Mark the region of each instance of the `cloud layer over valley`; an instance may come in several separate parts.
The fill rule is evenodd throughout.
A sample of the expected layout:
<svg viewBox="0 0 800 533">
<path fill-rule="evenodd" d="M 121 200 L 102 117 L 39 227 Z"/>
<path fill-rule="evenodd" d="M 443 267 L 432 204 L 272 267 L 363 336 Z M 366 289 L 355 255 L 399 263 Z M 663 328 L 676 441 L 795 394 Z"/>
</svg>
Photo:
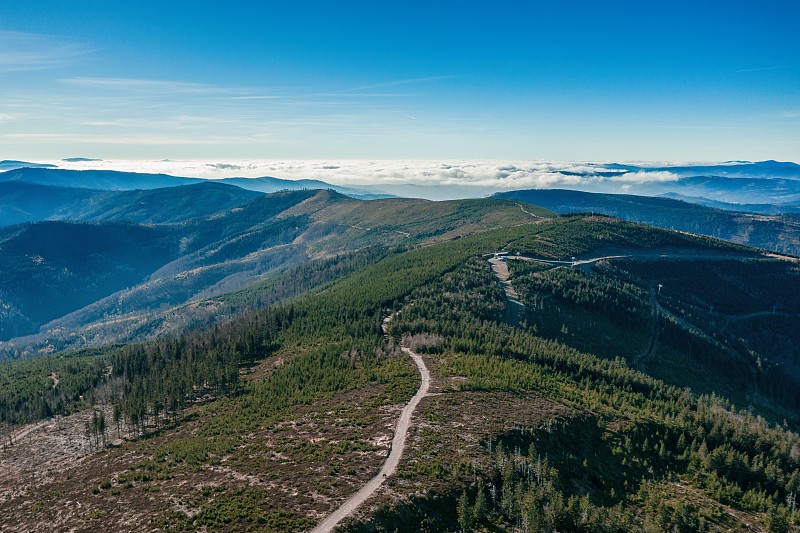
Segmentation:
<svg viewBox="0 0 800 533">
<path fill-rule="evenodd" d="M 484 160 L 470 161 L 466 160 L 441 162 L 434 161 L 364 160 L 292 160 L 286 161 L 254 160 L 232 161 L 123 161 L 68 161 L 46 161 L 66 169 L 97 169 L 169 174 L 179 176 L 215 179 L 227 177 L 257 177 L 268 176 L 289 179 L 315 179 L 338 185 L 374 188 L 395 194 L 419 196 L 436 199 L 470 196 L 477 197 L 500 191 L 535 188 L 564 188 L 600 191 L 625 191 L 632 184 L 673 181 L 680 177 L 676 174 L 662 170 L 632 172 L 599 163 L 536 161 L 513 162 Z"/>
</svg>

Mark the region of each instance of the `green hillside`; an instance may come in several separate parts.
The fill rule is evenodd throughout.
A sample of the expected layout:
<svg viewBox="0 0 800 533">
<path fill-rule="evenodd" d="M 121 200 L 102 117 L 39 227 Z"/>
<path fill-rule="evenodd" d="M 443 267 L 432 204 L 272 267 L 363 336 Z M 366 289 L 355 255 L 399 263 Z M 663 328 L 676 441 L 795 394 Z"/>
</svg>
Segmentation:
<svg viewBox="0 0 800 533">
<path fill-rule="evenodd" d="M 789 530 L 800 518 L 794 502 L 800 483 L 797 388 L 787 385 L 797 377 L 767 357 L 764 339 L 723 318 L 759 312 L 779 295 L 772 287 L 785 286 L 784 298 L 798 282 L 797 264 L 719 241 L 597 217 L 570 217 L 494 230 L 372 257 L 308 294 L 255 310 L 206 330 L 151 342 L 13 363 L 0 376 L 0 415 L 7 424 L 96 405 L 82 439 L 94 451 L 78 463 L 62 462 L 58 474 L 0 499 L 0 509 L 10 527 L 98 528 L 121 521 L 174 530 L 309 530 L 375 474 L 383 462 L 397 411 L 417 389 L 419 379 L 401 346 L 420 352 L 431 375 L 431 393 L 419 405 L 397 473 L 341 529 L 347 531 L 511 531 L 521 527 L 545 531 L 656 531 Z M 486 258 L 501 249 L 539 260 L 508 259 L 512 282 L 523 296 L 528 314 L 518 326 L 504 323 L 505 294 Z M 653 330 L 652 298 L 659 304 L 658 349 L 644 362 L 635 356 Z M 12 480 L 22 451 L 17 443 L 4 458 Z M 749 298 L 728 298 L 713 289 L 727 284 L 741 288 Z M 739 403 L 737 382 L 751 373 L 748 403 Z M 554 317 L 572 321 L 553 335 L 547 328 Z M 712 321 L 700 311 L 710 301 L 718 307 Z M 797 313 L 795 300 L 784 299 L 782 313 Z M 664 279 L 661 295 L 649 296 L 653 281 Z M 382 337 L 381 322 L 390 312 L 389 338 Z M 775 379 L 787 380 L 780 394 L 768 384 Z M 714 388 L 718 374 L 733 386 Z M 590 334 L 576 334 L 572 324 L 582 324 Z M 797 352 L 783 354 L 783 361 L 797 361 Z M 728 341 L 747 343 L 742 351 Z M 708 277 L 695 279 L 702 267 Z"/>
</svg>

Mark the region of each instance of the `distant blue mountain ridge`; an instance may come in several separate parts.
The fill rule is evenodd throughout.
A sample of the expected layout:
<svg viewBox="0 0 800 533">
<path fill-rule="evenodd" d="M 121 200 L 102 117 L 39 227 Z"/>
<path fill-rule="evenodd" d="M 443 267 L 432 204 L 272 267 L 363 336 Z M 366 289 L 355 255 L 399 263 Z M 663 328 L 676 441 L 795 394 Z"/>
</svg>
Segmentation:
<svg viewBox="0 0 800 533">
<path fill-rule="evenodd" d="M 0 171 L 4 171 L 13 170 L 26 167 L 31 168 L 57 168 L 56 165 L 35 163 L 15 160 L 2 160 L 0 163 Z"/>
<path fill-rule="evenodd" d="M 561 175 L 600 178 L 561 186 L 591 192 L 626 193 L 650 196 L 674 195 L 692 202 L 707 205 L 714 202 L 733 205 L 734 210 L 750 210 L 745 206 L 757 206 L 752 211 L 770 213 L 793 212 L 793 206 L 800 205 L 800 164 L 769 160 L 759 162 L 733 161 L 720 164 L 700 165 L 649 166 L 632 164 L 604 163 L 589 164 L 589 168 L 560 171 Z M 70 170 L 56 168 L 52 165 L 7 160 L 0 163 L 0 183 L 13 181 L 52 186 L 117 191 L 182 186 L 211 180 L 162 174 L 152 174 L 106 170 Z M 212 181 L 263 193 L 270 193 L 283 190 L 328 189 L 359 199 L 370 199 L 390 197 L 394 195 L 430 198 L 462 198 L 494 193 L 501 189 L 487 190 L 472 186 L 467 180 L 463 185 L 415 184 L 404 184 L 365 186 L 338 186 L 318 180 L 291 180 L 266 176 L 257 178 L 232 177 Z M 669 172 L 674 178 L 649 179 L 648 173 Z M 623 174 L 642 174 L 631 178 Z M 82 161 L 89 158 L 69 158 Z"/>
<path fill-rule="evenodd" d="M 237 177 L 211 180 L 199 178 L 179 177 L 163 174 L 154 174 L 116 171 L 112 170 L 72 170 L 53 168 L 54 165 L 13 167 L 17 164 L 29 165 L 33 163 L 6 161 L 0 164 L 6 164 L 6 172 L 0 172 L 0 182 L 19 182 L 60 187 L 91 189 L 110 191 L 141 190 L 181 186 L 206 182 L 211 182 L 232 185 L 248 190 L 264 193 L 270 193 L 286 190 L 321 189 L 331 189 L 337 192 L 360 199 L 386 198 L 393 196 L 379 190 L 339 186 L 316 180 L 292 180 L 270 177 L 247 178 Z"/>
<path fill-rule="evenodd" d="M 793 162 L 781 162 L 773 160 L 767 160 L 758 162 L 738 161 L 730 161 L 722 164 L 700 165 L 682 165 L 648 166 L 625 164 L 597 164 L 598 172 L 586 172 L 590 175 L 601 175 L 603 171 L 632 172 L 660 172 L 667 171 L 682 177 L 708 175 L 724 177 L 774 178 L 778 177 L 794 179 L 800 179 L 800 165 Z"/>
</svg>

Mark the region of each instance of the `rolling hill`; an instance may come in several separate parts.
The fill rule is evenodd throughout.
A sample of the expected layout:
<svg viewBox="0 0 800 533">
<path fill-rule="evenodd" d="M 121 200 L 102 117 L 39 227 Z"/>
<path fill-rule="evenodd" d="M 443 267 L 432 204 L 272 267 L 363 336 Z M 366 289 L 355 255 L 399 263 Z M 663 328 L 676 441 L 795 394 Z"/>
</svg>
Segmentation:
<svg viewBox="0 0 800 533">
<path fill-rule="evenodd" d="M 651 196 L 678 195 L 684 197 L 694 197 L 708 201 L 737 204 L 795 205 L 800 199 L 800 165 L 792 162 L 764 161 L 758 162 L 733 161 L 721 164 L 650 166 L 630 164 L 589 163 L 583 168 L 574 170 L 554 171 L 565 176 L 587 178 L 587 181 L 570 184 L 570 188 L 589 192 L 620 193 Z"/>
<path fill-rule="evenodd" d="M 800 166 L 796 163 L 770 160 L 756 162 L 744 161 L 731 161 L 719 164 L 676 165 L 662 166 L 644 166 L 628 164 L 607 164 L 599 165 L 603 168 L 625 172 L 657 171 L 667 171 L 683 177 L 702 176 L 714 176 L 736 178 L 777 178 L 800 179 Z"/>
<path fill-rule="evenodd" d="M 77 309 L 122 288 L 136 284 L 160 266 L 179 256 L 179 245 L 168 229 L 121 223 L 94 224 L 43 222 L 8 228 L 0 233 L 0 262 L 4 274 L 0 280 L 0 305 L 3 310 L 0 320 L 0 340 L 32 332 L 39 325 Z"/>
<path fill-rule="evenodd" d="M 696 196 L 687 196 L 676 193 L 665 193 L 660 196 L 670 198 L 704 206 L 723 210 L 749 213 L 770 215 L 791 214 L 800 214 L 800 204 L 794 203 L 763 204 L 743 203 L 729 203 Z"/>
<path fill-rule="evenodd" d="M 88 189 L 57 187 L 19 182 L 0 182 L 0 226 L 5 226 L 28 222 L 48 220 L 56 214 L 64 210 L 68 210 L 74 206 L 81 208 L 101 194 Z"/>
<path fill-rule="evenodd" d="M 784 178 L 766 178 L 726 177 L 701 175 L 682 178 L 667 185 L 668 190 L 689 196 L 698 196 L 729 203 L 764 203 L 768 204 L 797 203 L 800 199 L 800 180 Z M 643 190 L 648 190 L 648 186 L 643 186 Z"/>
<path fill-rule="evenodd" d="M 392 196 L 380 191 L 351 187 L 336 186 L 319 180 L 302 179 L 298 180 L 292 180 L 270 177 L 246 178 L 223 178 L 216 181 L 237 186 L 245 189 L 267 193 L 271 193 L 286 190 L 319 189 L 330 189 L 345 195 L 360 199 L 375 199 Z"/>
</svg>

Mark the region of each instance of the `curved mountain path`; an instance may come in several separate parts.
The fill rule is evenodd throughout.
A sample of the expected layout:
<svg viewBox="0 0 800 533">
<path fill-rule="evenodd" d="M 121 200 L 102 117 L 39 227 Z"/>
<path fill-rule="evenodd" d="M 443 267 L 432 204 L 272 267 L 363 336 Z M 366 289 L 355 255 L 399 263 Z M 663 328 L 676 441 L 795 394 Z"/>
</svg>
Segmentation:
<svg viewBox="0 0 800 533">
<path fill-rule="evenodd" d="M 331 531 L 344 519 L 353 513 L 361 504 L 374 495 L 387 478 L 395 473 L 405 447 L 407 433 L 411 423 L 412 414 L 423 397 L 427 396 L 430 385 L 430 375 L 422 357 L 406 347 L 400 347 L 403 352 L 411 356 L 421 375 L 421 381 L 419 389 L 402 411 L 399 419 L 391 446 L 389 455 L 379 473 L 316 527 L 312 531 L 312 533 L 326 533 Z M 384 323 L 384 330 L 386 331 L 389 318 Z"/>
<path fill-rule="evenodd" d="M 522 212 L 527 214 L 534 218 L 539 219 L 545 220 L 549 217 L 544 217 L 531 212 L 525 209 L 522 204 L 518 203 L 516 205 L 520 208 Z"/>
</svg>

